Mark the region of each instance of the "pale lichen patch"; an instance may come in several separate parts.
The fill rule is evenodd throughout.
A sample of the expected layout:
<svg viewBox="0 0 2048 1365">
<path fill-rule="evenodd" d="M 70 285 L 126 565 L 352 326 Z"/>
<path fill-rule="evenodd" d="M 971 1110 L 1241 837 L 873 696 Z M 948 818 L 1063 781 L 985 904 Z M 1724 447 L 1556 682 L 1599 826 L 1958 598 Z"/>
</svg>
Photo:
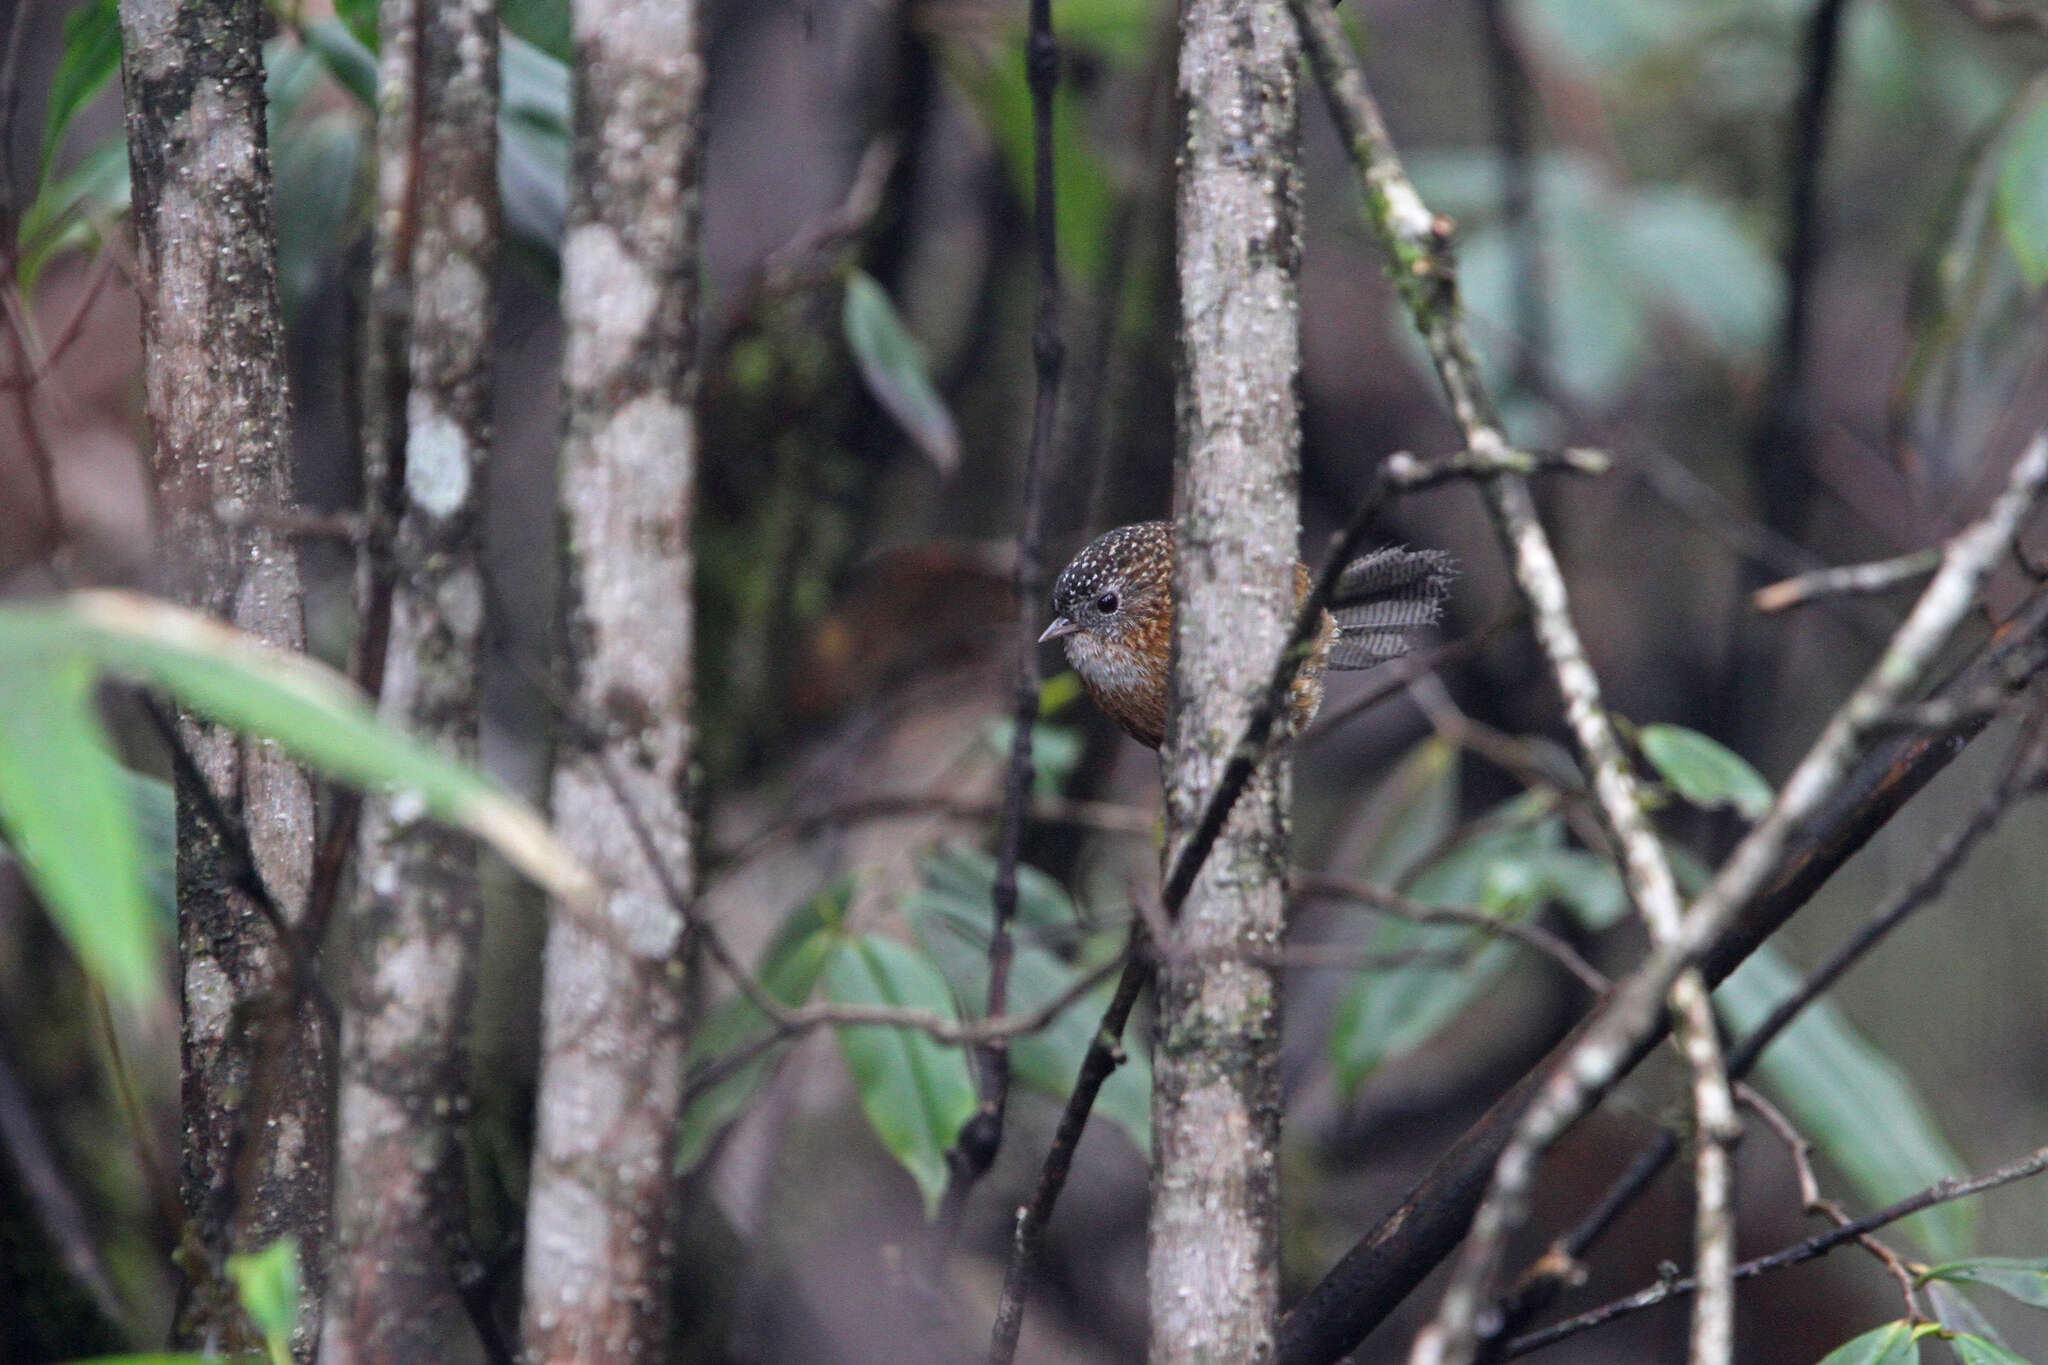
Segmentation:
<svg viewBox="0 0 2048 1365">
<path fill-rule="evenodd" d="M 627 360 L 642 337 L 659 299 L 657 284 L 644 267 L 629 254 L 616 231 L 602 224 L 587 224 L 571 230 L 563 246 L 563 306 L 568 336 L 566 366 L 569 382 L 578 387 L 594 387 L 611 377 Z"/>
</svg>

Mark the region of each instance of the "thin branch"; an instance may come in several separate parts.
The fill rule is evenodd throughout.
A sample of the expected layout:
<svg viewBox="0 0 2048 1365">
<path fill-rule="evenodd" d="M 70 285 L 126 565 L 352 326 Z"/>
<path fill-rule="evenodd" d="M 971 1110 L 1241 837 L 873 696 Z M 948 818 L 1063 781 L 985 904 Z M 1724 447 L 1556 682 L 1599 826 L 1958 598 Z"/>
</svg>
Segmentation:
<svg viewBox="0 0 2048 1365">
<path fill-rule="evenodd" d="M 1983 1176 L 1967 1179 L 1947 1178 L 1903 1200 L 1831 1230 L 1734 1268 L 1735 1279 L 1747 1279 L 1817 1258 L 1843 1244 L 1929 1208 L 1985 1192 L 2048 1171 L 2048 1147 L 2044 1147 L 2015 1162 Z M 1696 1283 L 1690 1276 L 1663 1282 L 1575 1317 L 1509 1342 L 1502 1355 L 1509 1358 L 1520 1356 L 1678 1296 L 1695 1292 Z"/>
<path fill-rule="evenodd" d="M 1771 1042 L 1850 968 L 1914 913 L 1938 900 L 1955 871 L 2021 797 L 2038 790 L 2048 766 L 2048 715 L 2038 713 L 2013 748 L 2003 777 L 1963 824 L 1950 832 L 1918 872 L 1899 888 L 1870 920 L 1805 977 L 1728 1054 L 1730 1078 L 1746 1077 Z M 1588 1214 L 1557 1241 L 1518 1279 L 1515 1290 L 1498 1304 L 1492 1318 L 1499 1326 L 1490 1335 L 1496 1342 L 1525 1324 L 1576 1279 L 1583 1257 L 1666 1166 L 1680 1148 L 1681 1136 L 1668 1127 L 1643 1151 Z"/>
<path fill-rule="evenodd" d="M 1444 222 L 1428 213 L 1404 170 L 1355 55 L 1328 0 L 1292 0 L 1312 61 L 1358 172 L 1373 226 L 1396 276 L 1397 288 L 1432 356 L 1469 456 L 1503 449 L 1508 445 L 1463 330 Z M 1598 682 L 1571 616 L 1563 575 L 1523 479 L 1503 476 L 1483 484 L 1490 512 L 1565 704 L 1566 715 L 1589 769 L 1592 792 L 1618 845 L 1623 879 L 1656 944 L 1675 943 L 1681 924 L 1681 902 L 1674 874 L 1644 810 L 1635 776 L 1605 711 Z M 1697 1306 L 1691 1354 L 1694 1365 L 1719 1365 L 1731 1357 L 1733 1237 L 1728 1150 L 1737 1126 L 1707 990 L 1697 970 L 1687 968 L 1668 983 L 1682 1051 L 1692 1072 L 1700 1141 L 1696 1152 L 1697 1256 L 1706 1287 Z M 1434 1325 L 1416 1339 L 1414 1365 L 1461 1364 L 1473 1356 L 1478 1305 L 1513 1219 L 1476 1219 L 1466 1252 L 1470 1272 L 1453 1279 Z"/>
<path fill-rule="evenodd" d="M 1042 547 L 1046 485 L 1053 461 L 1065 351 L 1061 335 L 1061 285 L 1058 257 L 1054 162 L 1054 102 L 1059 80 L 1060 52 L 1052 27 L 1051 0 L 1030 0 L 1025 70 L 1032 102 L 1034 162 L 1033 233 L 1038 272 L 1037 313 L 1033 336 L 1035 391 L 1023 479 L 1022 521 L 1013 572 L 1013 590 L 1017 608 L 1012 736 L 992 889 L 986 1015 L 993 1020 L 1007 1011 L 1009 978 L 1014 955 L 1012 928 L 1018 901 L 1017 872 L 1034 782 L 1033 738 L 1039 705 L 1040 675 L 1037 618 L 1045 587 Z M 968 1193 L 993 1163 L 1002 1143 L 1010 1082 L 1008 1040 L 997 1035 L 977 1046 L 979 1104 L 946 1153 L 948 1180 L 931 1240 L 928 1270 L 941 1266 L 957 1236 Z"/>
<path fill-rule="evenodd" d="M 1736 1087 L 1739 1100 L 1760 1116 L 1785 1145 L 1793 1164 L 1804 1213 L 1825 1216 L 1839 1228 L 1854 1221 L 1839 1202 L 1823 1197 L 1812 1161 L 1815 1145 L 1766 1096 L 1745 1083 Z M 1873 1234 L 1865 1233 L 1856 1240 L 1884 1266 L 1901 1288 L 1908 1317 L 1922 1317 L 1912 1273 L 1896 1252 Z"/>
<path fill-rule="evenodd" d="M 1377 912 L 1418 924 L 1460 927 L 1516 942 L 1552 960 L 1598 997 L 1613 984 L 1560 937 L 1536 924 L 1519 923 L 1475 909 L 1425 906 L 1395 892 L 1351 879 L 1325 875 L 1296 876 L 1294 889 L 1299 898 L 1334 898 L 1354 901 Z"/>
<path fill-rule="evenodd" d="M 1121 1038 L 1137 998 L 1152 972 L 1149 956 L 1141 952 L 1143 933 L 1141 922 L 1134 917 L 1132 938 L 1116 990 L 1091 1042 L 1049 1148 L 1030 1200 L 1018 1210 L 1012 1248 L 993 1327 L 989 1357 L 990 1365 L 1008 1365 L 1014 1358 L 1031 1281 L 1039 1260 L 1046 1225 L 1070 1172 L 1072 1160 L 1101 1086 L 1125 1059 Z"/>
<path fill-rule="evenodd" d="M 1658 1027 L 1658 1003 L 1689 963 L 1722 936 L 1775 872 L 1792 837 L 1832 799 L 1866 742 L 1872 724 L 1910 692 L 1971 606 L 2015 527 L 2048 482 L 2048 432 L 2034 438 L 2013 466 L 2008 484 L 1986 515 L 1947 542 L 1941 568 L 1877 664 L 1832 718 L 1785 784 L 1772 808 L 1729 857 L 1707 890 L 1687 910 L 1677 940 L 1658 943 L 1578 1039 L 1565 1062 L 1551 1072 L 1496 1162 L 1493 1185 L 1474 1218 L 1475 1234 L 1461 1257 L 1450 1292 L 1473 1294 L 1492 1278 L 1501 1236 L 1521 1223 L 1536 1158 L 1603 1095 Z"/>
<path fill-rule="evenodd" d="M 1492 1168 L 1517 1122 L 1549 1077 L 1593 1027 L 1596 1011 L 1458 1137 L 1394 1209 L 1358 1240 L 1283 1319 L 1279 1365 L 1331 1365 L 1354 1349 L 1457 1246 L 1485 1192 Z M 1836 800 L 1799 832 L 1785 852 L 1769 886 L 1704 953 L 1700 962 L 1710 984 L 1722 981 L 1812 898 L 1817 890 L 1982 731 L 1983 720 L 1969 717 L 1952 730 L 1894 735 L 1864 754 Z M 2030 596 L 1935 694 L 1971 695 L 1995 683 L 2017 691 L 2048 668 L 2048 589 Z M 1662 1032 L 1655 1028 L 1631 1049 L 1622 1071 L 1648 1057 Z"/>
<path fill-rule="evenodd" d="M 1943 557 L 1938 546 L 1930 548 L 1878 562 L 1813 570 L 1760 588 L 1752 596 L 1752 604 L 1759 613 L 1774 613 L 1834 595 L 1879 593 L 1936 571 Z"/>
</svg>

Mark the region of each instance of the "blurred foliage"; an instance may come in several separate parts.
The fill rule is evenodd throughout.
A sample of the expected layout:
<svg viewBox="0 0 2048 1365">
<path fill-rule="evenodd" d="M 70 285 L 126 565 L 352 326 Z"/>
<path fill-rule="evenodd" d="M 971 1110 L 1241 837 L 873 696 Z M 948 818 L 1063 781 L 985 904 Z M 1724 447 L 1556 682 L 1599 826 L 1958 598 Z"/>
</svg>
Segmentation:
<svg viewBox="0 0 2048 1365">
<path fill-rule="evenodd" d="M 1807 1008 L 1760 1057 L 1756 1070 L 1772 1096 L 1865 1201 L 1880 1207 L 1966 1169 L 1933 1110 L 1907 1075 L 1853 1027 L 1837 1005 L 1824 997 Z M 1715 991 L 1715 1003 L 1737 1037 L 1753 1029 L 1798 985 L 1799 976 L 1773 948 L 1765 944 Z M 1979 1209 L 1974 1201 L 1955 1201 L 1934 1207 L 1898 1225 L 1940 1258 L 1962 1257 L 1974 1249 Z"/>
<path fill-rule="evenodd" d="M 590 883 L 536 816 L 479 775 L 379 720 L 352 683 L 323 666 L 166 603 L 121 594 L 82 594 L 58 603 L 0 607 L 0 689 L 11 701 L 0 713 L 0 820 L 39 897 L 93 979 L 115 997 L 142 1006 L 160 999 L 171 918 L 164 913 L 169 812 L 159 785 L 126 775 L 116 760 L 96 709 L 95 685 L 103 675 L 140 681 L 220 724 L 275 742 L 289 754 L 334 777 L 406 798 L 420 810 L 469 830 L 560 894 L 584 895 Z"/>
</svg>

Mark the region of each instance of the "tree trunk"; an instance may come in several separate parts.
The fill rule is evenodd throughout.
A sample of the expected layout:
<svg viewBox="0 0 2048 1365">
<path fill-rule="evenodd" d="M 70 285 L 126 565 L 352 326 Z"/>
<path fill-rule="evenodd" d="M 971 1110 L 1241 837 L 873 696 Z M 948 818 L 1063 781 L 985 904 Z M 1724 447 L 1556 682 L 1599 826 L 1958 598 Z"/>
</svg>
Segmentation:
<svg viewBox="0 0 2048 1365">
<path fill-rule="evenodd" d="M 467 762 L 476 761 L 479 649 L 485 598 L 479 564 L 484 482 L 488 464 L 493 272 L 497 245 L 497 10 L 487 0 L 384 0 L 381 27 L 379 163 L 371 408 L 371 522 L 397 512 L 372 543 L 390 559 L 369 581 L 389 588 L 386 603 L 366 604 L 365 629 L 387 621 L 379 704 L 382 717 Z M 337 1131 L 336 1236 L 322 1346 L 324 1365 L 399 1365 L 479 1355 L 461 1292 L 468 1268 L 464 1134 L 468 1105 L 466 1033 L 481 943 L 475 842 L 392 799 L 364 803 L 350 930 Z"/>
<path fill-rule="evenodd" d="M 694 893 L 694 837 L 686 797 L 691 757 L 692 581 L 691 516 L 697 456 L 694 381 L 700 111 L 705 79 L 698 3 L 575 0 L 576 119 L 570 214 L 562 256 L 567 431 L 560 482 L 566 546 L 568 732 L 554 773 L 552 797 L 559 834 L 602 877 L 610 892 L 595 917 L 557 907 L 548 933 L 543 994 L 543 1053 L 528 1224 L 522 1339 L 530 1360 L 582 1364 L 655 1360 L 663 1355 L 676 1187 L 673 1171 L 685 1044 L 684 908 Z"/>
<path fill-rule="evenodd" d="M 1172 724 L 1167 741 L 1169 860 L 1193 827 L 1286 643 L 1294 612 L 1299 442 L 1297 284 L 1299 249 L 1297 32 L 1284 4 L 1265 0 L 1188 0 L 1183 9 L 1179 85 L 1182 123 L 1178 201 L 1181 365 L 1175 495 L 1178 535 Z M 1278 1287 L 1279 977 L 1268 961 L 1283 933 L 1287 775 L 1284 757 L 1270 758 L 1241 799 L 1182 909 L 1178 933 L 1159 974 L 1150 1255 L 1151 1359 L 1155 1362 L 1257 1362 L 1272 1358 Z"/>
<path fill-rule="evenodd" d="M 172 594 L 281 646 L 303 647 L 303 602 L 296 554 L 272 531 L 224 527 L 215 508 L 277 509 L 290 503 L 286 381 L 278 298 L 257 0 L 122 0 L 123 75 L 142 301 L 146 402 L 154 434 L 153 466 Z M 183 1003 L 182 1194 L 216 1271 L 223 1253 L 293 1233 L 305 1252 L 321 1245 L 328 1212 L 329 1130 L 326 1097 L 331 1045 L 308 1008 L 287 1019 L 279 1007 L 304 996 L 292 988 L 292 954 L 266 922 L 239 846 L 204 816 L 210 799 L 188 778 L 178 790 L 177 890 Z M 308 777 L 269 747 L 185 716 L 177 723 L 181 741 L 229 822 L 246 832 L 249 858 L 281 920 L 294 926 L 305 912 L 314 836 L 314 802 Z M 188 1342 L 216 1332 L 224 1346 L 242 1342 L 238 1312 L 215 1275 L 201 1274 L 178 1330 Z M 297 1345 L 309 1353 L 319 1267 L 306 1256 L 309 1288 Z"/>
</svg>

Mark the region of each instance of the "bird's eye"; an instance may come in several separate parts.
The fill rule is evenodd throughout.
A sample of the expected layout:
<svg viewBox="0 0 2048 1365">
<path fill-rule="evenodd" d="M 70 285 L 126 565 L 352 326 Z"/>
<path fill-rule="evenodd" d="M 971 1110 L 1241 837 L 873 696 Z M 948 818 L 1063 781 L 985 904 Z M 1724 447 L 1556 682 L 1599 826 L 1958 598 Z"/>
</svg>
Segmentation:
<svg viewBox="0 0 2048 1365">
<path fill-rule="evenodd" d="M 1111 591 L 1104 593 L 1096 599 L 1095 606 L 1098 611 L 1104 614 L 1113 614 L 1118 609 L 1119 601 L 1117 593 Z"/>
</svg>

